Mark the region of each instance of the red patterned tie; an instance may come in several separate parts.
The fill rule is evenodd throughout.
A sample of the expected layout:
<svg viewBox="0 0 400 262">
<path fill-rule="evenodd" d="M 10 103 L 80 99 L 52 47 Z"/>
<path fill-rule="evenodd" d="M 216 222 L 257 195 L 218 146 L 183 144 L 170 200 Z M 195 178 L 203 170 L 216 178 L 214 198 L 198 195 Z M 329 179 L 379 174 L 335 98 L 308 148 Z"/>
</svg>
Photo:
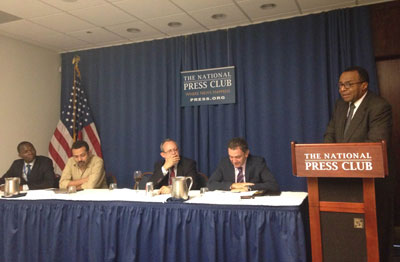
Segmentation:
<svg viewBox="0 0 400 262">
<path fill-rule="evenodd" d="M 242 167 L 239 167 L 237 168 L 239 172 L 238 171 L 237 179 L 237 183 L 242 183 L 244 182 L 244 178 L 242 170 Z"/>
<path fill-rule="evenodd" d="M 171 169 L 170 167 L 169 176 L 169 185 L 172 185 L 172 178 L 175 177 L 174 167 L 172 167 Z"/>
</svg>

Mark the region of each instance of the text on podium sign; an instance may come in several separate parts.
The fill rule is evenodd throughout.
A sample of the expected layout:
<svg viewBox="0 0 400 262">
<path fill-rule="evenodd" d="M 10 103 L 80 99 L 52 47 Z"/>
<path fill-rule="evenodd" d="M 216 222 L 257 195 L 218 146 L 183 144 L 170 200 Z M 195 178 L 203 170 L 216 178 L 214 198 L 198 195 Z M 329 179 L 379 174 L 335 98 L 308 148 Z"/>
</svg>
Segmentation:
<svg viewBox="0 0 400 262">
<path fill-rule="evenodd" d="M 386 152 L 382 153 L 382 143 L 340 143 L 330 144 L 326 143 L 324 144 L 295 144 L 295 150 L 296 176 L 303 177 L 375 177 L 385 177 L 385 172 L 384 159 Z"/>
</svg>

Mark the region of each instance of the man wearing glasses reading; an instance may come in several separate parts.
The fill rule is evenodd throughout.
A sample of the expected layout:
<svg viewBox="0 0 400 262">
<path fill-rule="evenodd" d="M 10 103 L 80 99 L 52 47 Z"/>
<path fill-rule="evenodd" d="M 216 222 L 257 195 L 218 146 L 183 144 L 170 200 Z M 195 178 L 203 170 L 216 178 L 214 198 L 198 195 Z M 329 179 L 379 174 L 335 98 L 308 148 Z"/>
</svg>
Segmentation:
<svg viewBox="0 0 400 262">
<path fill-rule="evenodd" d="M 163 159 L 155 163 L 153 175 L 150 177 L 149 182 L 153 182 L 155 190 L 156 189 L 160 188 L 159 194 L 167 194 L 171 193 L 171 187 L 169 187 L 172 183 L 172 178 L 176 176 L 188 176 L 192 177 L 193 181 L 192 189 L 198 189 L 196 181 L 197 174 L 196 165 L 196 161 L 180 156 L 179 151 L 178 145 L 174 140 L 167 138 L 161 143 L 160 148 L 161 152 L 160 154 Z"/>
<path fill-rule="evenodd" d="M 337 99 L 333 116 L 328 125 L 324 137 L 324 142 L 331 143 L 347 143 L 370 142 L 378 142 L 385 140 L 390 147 L 391 132 L 392 128 L 392 112 L 390 104 L 383 98 L 375 94 L 368 90 L 369 79 L 368 72 L 363 68 L 355 66 L 346 69 L 341 75 L 338 83 L 338 87 L 341 98 Z M 391 245 L 390 241 L 393 228 L 394 188 L 394 177 L 393 174 L 383 179 L 375 179 L 376 201 L 380 257 L 380 261 L 389 261 L 390 251 Z M 362 184 L 360 180 L 350 178 L 336 179 L 334 181 L 329 178 L 318 179 L 320 191 L 329 197 L 334 196 L 344 195 L 346 190 L 342 192 L 341 189 L 352 185 L 351 192 L 362 192 Z M 388 152 L 389 166 L 391 162 L 391 154 Z"/>
</svg>

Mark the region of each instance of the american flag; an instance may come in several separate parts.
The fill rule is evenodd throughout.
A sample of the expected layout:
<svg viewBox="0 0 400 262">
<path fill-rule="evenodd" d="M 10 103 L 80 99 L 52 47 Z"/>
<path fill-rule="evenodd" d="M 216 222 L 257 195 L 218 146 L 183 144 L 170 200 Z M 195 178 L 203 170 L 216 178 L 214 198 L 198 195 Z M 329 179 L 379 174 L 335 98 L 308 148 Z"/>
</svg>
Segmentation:
<svg viewBox="0 0 400 262">
<path fill-rule="evenodd" d="M 71 151 L 71 147 L 74 141 L 79 140 L 83 140 L 87 142 L 93 154 L 102 157 L 100 141 L 92 116 L 85 93 L 81 85 L 81 78 L 78 66 L 79 59 L 74 66 L 74 84 L 70 91 L 68 103 L 63 108 L 61 112 L 61 116 L 49 145 L 49 156 L 53 161 L 55 174 L 61 175 L 68 158 L 72 156 Z"/>
</svg>

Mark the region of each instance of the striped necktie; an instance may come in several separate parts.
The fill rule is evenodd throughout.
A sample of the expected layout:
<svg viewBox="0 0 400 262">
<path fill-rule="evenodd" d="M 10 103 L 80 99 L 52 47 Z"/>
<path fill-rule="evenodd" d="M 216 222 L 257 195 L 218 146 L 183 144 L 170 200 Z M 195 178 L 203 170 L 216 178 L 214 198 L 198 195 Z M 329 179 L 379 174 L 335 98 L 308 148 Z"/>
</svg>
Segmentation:
<svg viewBox="0 0 400 262">
<path fill-rule="evenodd" d="M 237 183 L 243 183 L 244 181 L 243 168 L 241 167 L 239 167 L 237 168 L 239 172 L 238 171 L 237 179 Z"/>
<path fill-rule="evenodd" d="M 351 103 L 350 105 L 350 109 L 346 120 L 344 132 L 344 136 L 346 136 L 346 132 L 347 132 L 350 125 L 351 119 L 352 121 L 353 114 L 355 107 L 354 103 Z"/>
</svg>

